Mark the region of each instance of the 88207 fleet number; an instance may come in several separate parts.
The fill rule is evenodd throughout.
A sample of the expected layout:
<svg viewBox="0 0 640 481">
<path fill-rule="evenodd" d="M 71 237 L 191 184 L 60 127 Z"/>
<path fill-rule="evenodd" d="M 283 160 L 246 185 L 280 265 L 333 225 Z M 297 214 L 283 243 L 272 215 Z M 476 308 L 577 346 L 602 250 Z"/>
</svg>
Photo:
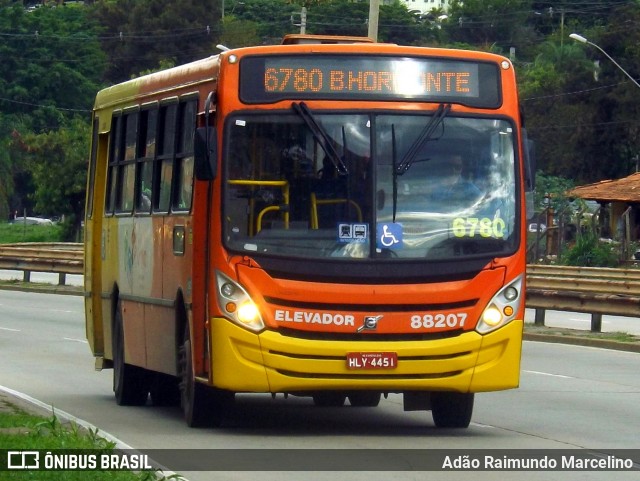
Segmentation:
<svg viewBox="0 0 640 481">
<path fill-rule="evenodd" d="M 416 329 L 424 329 L 443 330 L 460 328 L 464 327 L 465 322 L 467 318 L 467 313 L 461 312 L 457 313 L 451 313 L 447 314 L 441 313 L 435 314 L 415 315 L 411 316 L 411 328 Z"/>
</svg>

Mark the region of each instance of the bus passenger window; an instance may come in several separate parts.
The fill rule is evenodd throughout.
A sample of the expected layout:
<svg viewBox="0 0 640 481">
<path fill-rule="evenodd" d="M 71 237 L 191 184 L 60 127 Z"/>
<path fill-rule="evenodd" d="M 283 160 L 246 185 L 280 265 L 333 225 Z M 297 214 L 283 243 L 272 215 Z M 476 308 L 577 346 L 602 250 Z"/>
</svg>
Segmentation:
<svg viewBox="0 0 640 481">
<path fill-rule="evenodd" d="M 139 164 L 139 170 L 140 181 L 139 194 L 136 208 L 140 211 L 149 212 L 151 207 L 152 191 L 152 185 L 153 163 L 150 161 L 146 161 Z"/>
<path fill-rule="evenodd" d="M 126 129 L 124 161 L 132 161 L 136 159 L 136 154 L 138 119 L 138 112 L 129 114 L 125 117 Z"/>
<path fill-rule="evenodd" d="M 158 143 L 158 153 L 156 167 L 158 171 L 155 176 L 154 185 L 154 211 L 161 212 L 168 212 L 171 204 L 171 198 L 175 144 L 176 133 L 177 103 L 161 107 Z"/>
<path fill-rule="evenodd" d="M 159 192 L 159 196 L 158 203 L 155 210 L 162 212 L 168 212 L 170 204 L 173 164 L 172 159 L 164 160 L 161 165 Z"/>
<path fill-rule="evenodd" d="M 136 183 L 136 210 L 139 212 L 149 213 L 151 209 L 153 192 L 152 188 L 153 184 L 153 165 L 156 149 L 156 143 L 158 110 L 155 109 L 141 111 L 140 126 L 140 135 L 139 142 L 140 150 L 138 158 L 138 169 Z"/>
<path fill-rule="evenodd" d="M 191 206 L 193 183 L 193 170 L 194 160 L 193 156 L 182 158 L 177 173 L 176 182 L 178 186 L 177 198 L 175 208 L 182 210 L 189 210 Z"/>
<path fill-rule="evenodd" d="M 107 181 L 105 205 L 105 213 L 113 213 L 116 203 L 118 162 L 120 158 L 121 145 L 121 140 L 122 138 L 120 128 L 122 118 L 119 116 L 114 116 L 112 119 L 109 150 L 109 164 L 107 176 Z"/>
<path fill-rule="evenodd" d="M 121 168 L 120 201 L 117 206 L 119 211 L 126 212 L 131 212 L 133 208 L 134 198 L 135 176 L 135 167 L 138 123 L 138 113 L 136 112 L 127 115 L 124 119 L 125 142 L 124 145 L 124 164 Z"/>
<path fill-rule="evenodd" d="M 133 207 L 135 179 L 135 163 L 130 163 L 120 167 L 122 168 L 121 200 L 118 210 L 124 212 L 131 212 Z"/>
<path fill-rule="evenodd" d="M 194 156 L 193 158 L 193 135 L 195 128 L 195 124 L 197 105 L 196 100 L 185 102 L 180 104 L 180 116 L 178 137 L 178 143 L 176 151 L 175 166 L 175 198 L 172 206 L 174 210 L 186 211 L 190 209 L 191 205 L 193 182 Z"/>
</svg>

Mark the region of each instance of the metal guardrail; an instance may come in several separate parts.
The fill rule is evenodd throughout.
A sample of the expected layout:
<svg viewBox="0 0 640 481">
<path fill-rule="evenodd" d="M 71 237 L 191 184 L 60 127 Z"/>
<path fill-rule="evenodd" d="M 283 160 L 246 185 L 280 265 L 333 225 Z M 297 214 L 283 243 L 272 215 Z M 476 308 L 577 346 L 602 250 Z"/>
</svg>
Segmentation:
<svg viewBox="0 0 640 481">
<path fill-rule="evenodd" d="M 535 325 L 544 325 L 546 310 L 554 310 L 586 313 L 591 314 L 591 331 L 600 332 L 603 314 L 631 317 L 640 317 L 640 269 L 598 268 L 540 265 L 527 265 L 527 285 L 526 306 L 535 309 Z M 59 274 L 59 285 L 65 285 L 66 274 L 83 274 L 83 245 L 79 243 L 21 243 L 17 244 L 0 245 L 0 269 L 20 270 L 24 272 L 23 281 L 30 282 L 30 272 L 50 272 Z"/>
<path fill-rule="evenodd" d="M 601 332 L 602 314 L 630 317 L 640 317 L 640 269 L 574 267 L 564 266 L 527 265 L 527 283 L 526 306 L 535 309 L 535 325 L 544 325 L 545 310 L 554 310 L 586 313 L 591 314 L 591 332 Z"/>
<path fill-rule="evenodd" d="M 31 272 L 42 272 L 59 273 L 59 285 L 65 285 L 67 274 L 83 274 L 84 253 L 82 243 L 19 243 L 0 245 L 0 269 L 23 271 L 23 282 L 30 282 Z"/>
</svg>

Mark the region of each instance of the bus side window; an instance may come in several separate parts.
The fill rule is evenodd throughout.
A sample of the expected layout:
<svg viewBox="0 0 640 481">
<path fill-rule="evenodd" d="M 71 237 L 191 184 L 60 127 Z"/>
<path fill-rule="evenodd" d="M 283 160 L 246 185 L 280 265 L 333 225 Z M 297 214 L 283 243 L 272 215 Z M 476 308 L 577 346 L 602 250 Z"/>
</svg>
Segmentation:
<svg viewBox="0 0 640 481">
<path fill-rule="evenodd" d="M 175 180 L 175 194 L 172 209 L 182 211 L 189 210 L 191 207 L 193 184 L 194 156 L 193 135 L 195 128 L 197 105 L 196 101 L 194 100 L 180 104 L 180 118 L 178 136 L 178 143 L 176 152 L 174 182 Z"/>
<path fill-rule="evenodd" d="M 138 112 L 128 114 L 124 117 L 125 125 L 123 129 L 125 133 L 124 152 L 123 164 L 120 168 L 122 185 L 120 190 L 121 196 L 118 207 L 121 212 L 131 212 L 133 208 L 134 198 L 135 176 L 135 168 L 138 125 Z"/>
<path fill-rule="evenodd" d="M 87 219 L 93 218 L 94 199 L 95 181 L 95 172 L 97 159 L 99 132 L 99 121 L 96 115 L 94 115 L 92 125 L 92 137 L 89 164 L 89 175 L 87 199 L 86 214 Z"/>
<path fill-rule="evenodd" d="M 153 164 L 155 156 L 156 146 L 157 126 L 158 110 L 156 108 L 142 111 L 141 116 L 139 145 L 140 151 L 138 157 L 138 170 L 136 190 L 136 211 L 140 212 L 149 213 L 151 209 L 151 200 L 153 196 Z"/>
<path fill-rule="evenodd" d="M 170 207 L 173 170 L 173 159 L 175 148 L 175 143 L 177 108 L 178 104 L 171 104 L 162 107 L 160 113 L 160 123 L 158 143 L 158 155 L 156 159 L 156 172 L 154 182 L 154 192 L 153 207 L 155 212 L 168 212 Z"/>
<path fill-rule="evenodd" d="M 106 197 L 105 202 L 105 214 L 112 214 L 114 210 L 115 204 L 117 185 L 116 181 L 117 173 L 117 164 L 119 152 L 119 147 L 120 131 L 119 127 L 121 119 L 121 116 L 113 116 L 111 124 L 110 142 L 109 149 L 109 158 L 107 176 L 107 185 L 105 193 Z"/>
</svg>

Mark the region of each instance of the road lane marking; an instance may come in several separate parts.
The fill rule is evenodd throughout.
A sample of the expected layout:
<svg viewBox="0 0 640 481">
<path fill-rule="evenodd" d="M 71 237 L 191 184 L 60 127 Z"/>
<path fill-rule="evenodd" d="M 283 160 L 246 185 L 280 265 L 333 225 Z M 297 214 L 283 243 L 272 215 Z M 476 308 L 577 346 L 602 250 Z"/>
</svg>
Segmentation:
<svg viewBox="0 0 640 481">
<path fill-rule="evenodd" d="M 548 373 L 544 372 L 527 370 L 523 370 L 523 372 L 534 374 L 542 375 L 546 376 L 553 377 L 568 379 L 575 379 L 574 377 L 556 374 Z"/>
<path fill-rule="evenodd" d="M 88 341 L 84 339 L 80 339 L 70 338 L 65 337 L 64 340 L 75 342 L 83 343 L 87 344 L 88 342 Z"/>
<path fill-rule="evenodd" d="M 0 327 L 0 330 L 14 332 L 22 332 L 18 329 L 15 329 L 9 328 Z"/>
</svg>

